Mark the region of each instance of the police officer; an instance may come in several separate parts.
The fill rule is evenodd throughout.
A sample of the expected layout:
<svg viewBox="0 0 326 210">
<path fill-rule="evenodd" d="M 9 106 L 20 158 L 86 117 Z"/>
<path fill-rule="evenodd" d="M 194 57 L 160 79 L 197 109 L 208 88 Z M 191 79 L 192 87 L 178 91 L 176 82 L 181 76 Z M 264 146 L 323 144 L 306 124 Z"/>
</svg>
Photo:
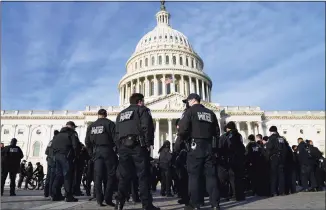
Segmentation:
<svg viewBox="0 0 326 210">
<path fill-rule="evenodd" d="M 47 156 L 46 161 L 47 159 L 47 171 L 45 184 L 44 189 L 44 197 L 48 197 L 52 192 L 51 193 L 52 185 L 54 180 L 55 174 L 55 170 L 54 157 L 52 145 L 53 139 L 48 143 L 45 153 Z M 60 131 L 56 130 L 54 132 L 54 138 L 59 132 Z"/>
<path fill-rule="evenodd" d="M 227 181 L 229 181 L 231 185 L 233 196 L 238 202 L 245 199 L 244 188 L 243 184 L 244 170 L 245 148 L 243 144 L 243 139 L 241 135 L 238 131 L 234 122 L 230 120 L 225 127 L 226 131 L 219 139 L 218 152 L 217 151 L 218 159 L 218 175 L 220 182 L 224 184 Z M 229 190 L 229 185 L 227 190 Z"/>
<path fill-rule="evenodd" d="M 26 162 L 28 161 L 24 160 L 23 160 L 20 165 L 20 171 L 18 183 L 18 189 L 21 189 L 21 186 L 26 175 Z"/>
<path fill-rule="evenodd" d="M 94 162 L 94 184 L 97 202 L 99 206 L 104 206 L 103 201 L 110 206 L 114 206 L 114 203 L 112 202 L 113 188 L 115 172 L 116 161 L 115 157 L 114 146 L 115 124 L 111 120 L 107 119 L 107 111 L 104 109 L 100 109 L 98 112 L 98 119 L 90 125 L 88 126 L 86 135 L 85 144 L 87 148 L 91 148 L 93 150 L 93 154 L 92 158 Z M 104 181 L 106 181 L 105 193 L 103 194 L 102 186 Z"/>
<path fill-rule="evenodd" d="M 278 192 L 279 195 L 284 195 L 285 191 L 285 173 L 284 169 L 286 162 L 287 155 L 288 151 L 285 142 L 285 138 L 279 135 L 277 131 L 277 127 L 275 126 L 271 126 L 269 130 L 271 134 L 268 141 L 266 145 L 266 149 L 269 155 L 271 170 L 271 178 L 270 182 L 271 186 L 271 196 L 275 196 Z"/>
<path fill-rule="evenodd" d="M 298 150 L 297 152 L 300 165 L 301 181 L 302 187 L 301 191 L 305 191 L 305 192 L 309 191 L 309 187 L 308 183 L 310 183 L 311 187 L 311 189 L 313 189 L 317 187 L 317 183 L 314 172 L 313 168 L 315 163 L 315 159 L 311 153 L 310 146 L 304 142 L 302 138 L 298 138 Z"/>
<path fill-rule="evenodd" d="M 217 138 L 219 138 L 220 130 L 216 115 L 210 110 L 200 104 L 200 96 L 196 94 L 191 93 L 184 102 L 188 102 L 190 108 L 186 110 L 180 120 L 178 134 L 182 140 L 187 141 L 190 136 L 191 142 L 191 147 L 187 157 L 187 165 L 189 178 L 190 205 L 185 208 L 193 209 L 199 209 L 200 205 L 200 190 L 199 181 L 200 175 L 204 173 L 206 176 L 206 188 L 209 194 L 211 204 L 213 209 L 219 209 L 219 192 L 217 186 L 216 173 L 214 165 L 214 149 L 216 149 Z"/>
<path fill-rule="evenodd" d="M 170 143 L 167 139 L 163 144 L 163 145 L 159 150 L 159 165 L 161 173 L 161 194 L 162 196 L 173 197 L 172 192 L 171 194 L 172 178 L 172 154 L 170 148 Z"/>
<path fill-rule="evenodd" d="M 150 175 L 149 171 L 150 163 L 149 159 L 150 155 L 150 148 L 153 144 L 154 134 L 154 129 L 153 120 L 149 109 L 144 106 L 144 96 L 139 93 L 134 93 L 130 98 L 130 106 L 119 113 L 116 120 L 116 145 L 118 149 L 119 157 L 119 162 L 118 173 L 119 181 L 116 209 L 122 210 L 126 199 L 128 196 L 130 182 L 133 176 L 133 171 L 136 170 L 139 181 L 140 195 L 142 203 L 143 209 L 150 210 L 155 210 L 159 209 L 152 204 L 153 200 L 149 186 L 150 186 Z"/>
<path fill-rule="evenodd" d="M 66 123 L 66 127 L 63 127 L 60 131 L 54 138 L 52 142 L 52 146 L 53 150 L 56 170 L 55 178 L 52 187 L 52 200 L 55 201 L 61 200 L 60 195 L 57 193 L 60 192 L 59 188 L 61 188 L 61 180 L 63 176 L 64 182 L 64 186 L 65 192 L 66 202 L 77 202 L 79 199 L 74 198 L 72 193 L 73 163 L 80 149 L 79 146 L 79 140 L 77 132 L 75 130 L 76 126 L 74 122 L 70 121 Z"/>
<path fill-rule="evenodd" d="M 3 160 L 3 168 L 1 180 L 1 196 L 3 195 L 5 182 L 9 172 L 10 182 L 10 196 L 15 196 L 15 186 L 16 176 L 20 169 L 20 164 L 21 160 L 24 156 L 22 151 L 20 147 L 18 146 L 17 145 L 17 139 L 13 138 L 11 141 L 10 145 L 3 147 L 5 148 L 1 151 Z"/>
</svg>

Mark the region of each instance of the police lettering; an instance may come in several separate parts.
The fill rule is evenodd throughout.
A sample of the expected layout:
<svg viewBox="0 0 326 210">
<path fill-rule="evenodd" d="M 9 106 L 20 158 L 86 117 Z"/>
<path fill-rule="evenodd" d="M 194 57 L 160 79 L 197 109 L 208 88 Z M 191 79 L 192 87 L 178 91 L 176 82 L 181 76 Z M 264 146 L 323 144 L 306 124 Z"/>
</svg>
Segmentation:
<svg viewBox="0 0 326 210">
<path fill-rule="evenodd" d="M 94 135 L 102 134 L 104 130 L 104 126 L 99 126 L 95 127 L 92 127 L 91 134 L 96 134 Z"/>
<path fill-rule="evenodd" d="M 197 112 L 197 114 L 199 121 L 205 121 L 211 123 L 212 123 L 211 116 L 211 114 L 210 113 L 202 112 Z"/>
<path fill-rule="evenodd" d="M 13 152 L 14 153 L 18 152 L 18 149 L 16 148 L 10 148 L 9 152 Z"/>
<path fill-rule="evenodd" d="M 127 111 L 123 113 L 121 113 L 120 118 L 120 122 L 127 121 L 125 120 L 130 120 L 132 116 L 134 111 Z"/>
<path fill-rule="evenodd" d="M 284 143 L 284 139 L 282 138 L 278 138 L 278 142 L 280 143 Z"/>
<path fill-rule="evenodd" d="M 259 149 L 256 145 L 256 147 L 252 147 L 253 152 L 258 152 L 258 148 Z"/>
</svg>

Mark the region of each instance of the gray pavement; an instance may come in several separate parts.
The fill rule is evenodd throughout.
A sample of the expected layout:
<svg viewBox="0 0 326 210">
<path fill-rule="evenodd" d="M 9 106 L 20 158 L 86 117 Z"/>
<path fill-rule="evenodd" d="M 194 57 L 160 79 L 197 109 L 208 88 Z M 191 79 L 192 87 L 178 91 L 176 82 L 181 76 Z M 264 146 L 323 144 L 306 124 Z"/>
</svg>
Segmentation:
<svg viewBox="0 0 326 210">
<path fill-rule="evenodd" d="M 325 191 L 321 192 L 299 193 L 292 195 L 269 198 L 261 197 L 247 197 L 245 201 L 240 202 L 230 201 L 221 201 L 221 209 L 317 209 L 325 209 Z M 114 209 L 111 207 L 99 207 L 96 205 L 96 201 L 88 201 L 89 197 L 85 196 L 79 197 L 79 202 L 73 203 L 67 203 L 63 201 L 59 202 L 53 202 L 48 198 L 43 198 L 43 191 L 37 190 L 17 190 L 17 196 L 8 196 L 9 192 L 6 188 L 4 195 L 1 199 L 1 209 L 29 209 L 31 210 L 48 209 Z M 159 193 L 154 193 L 154 204 L 162 209 L 167 209 L 174 210 L 183 208 L 183 205 L 177 204 L 177 198 L 167 198 L 159 196 Z M 141 209 L 141 204 L 134 205 L 127 203 L 124 209 Z M 207 210 L 207 206 L 206 207 L 202 208 Z"/>
</svg>

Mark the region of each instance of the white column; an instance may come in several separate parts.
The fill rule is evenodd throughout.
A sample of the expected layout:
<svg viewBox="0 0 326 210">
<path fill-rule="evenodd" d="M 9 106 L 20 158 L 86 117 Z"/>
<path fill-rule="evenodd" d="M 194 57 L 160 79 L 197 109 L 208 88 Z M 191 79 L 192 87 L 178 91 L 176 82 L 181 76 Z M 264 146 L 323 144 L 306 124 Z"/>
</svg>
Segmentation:
<svg viewBox="0 0 326 210">
<path fill-rule="evenodd" d="M 154 96 L 158 96 L 158 80 L 155 74 L 154 76 Z"/>
<path fill-rule="evenodd" d="M 170 89 L 171 91 L 169 92 L 174 93 L 175 91 L 175 84 L 176 78 L 175 80 L 175 75 L 172 74 L 171 76 L 173 80 L 172 84 L 171 82 L 170 85 Z"/>
<path fill-rule="evenodd" d="M 197 77 L 196 80 L 196 92 L 199 96 L 200 95 L 199 92 L 199 81 Z"/>
<path fill-rule="evenodd" d="M 202 89 L 202 100 L 206 100 L 205 89 L 204 81 L 202 80 L 201 79 Z"/>
<path fill-rule="evenodd" d="M 17 125 L 12 125 L 14 132 L 13 138 L 14 137 L 15 138 L 16 137 L 16 133 Z"/>
<path fill-rule="evenodd" d="M 160 147 L 160 119 L 155 118 L 157 119 L 155 119 L 156 124 L 155 131 L 155 138 L 154 145 L 153 154 L 153 158 L 158 156 L 158 152 Z"/>
<path fill-rule="evenodd" d="M 185 84 L 184 80 L 184 76 L 183 75 L 179 75 L 181 76 L 180 91 L 181 95 L 185 95 L 185 85 L 183 84 Z"/>
<path fill-rule="evenodd" d="M 140 92 L 139 87 L 139 78 L 137 78 L 136 87 L 136 92 L 139 93 Z"/>
<path fill-rule="evenodd" d="M 172 130 L 172 119 L 168 119 L 168 134 L 171 147 L 172 150 L 173 137 Z"/>
<path fill-rule="evenodd" d="M 192 80 L 192 79 L 189 75 L 189 82 L 190 90 L 189 94 L 192 93 L 194 93 L 195 92 L 194 87 Z"/>
<path fill-rule="evenodd" d="M 205 86 L 205 90 L 206 100 L 208 102 L 210 102 L 209 98 L 208 89 L 208 84 L 206 82 Z"/>
<path fill-rule="evenodd" d="M 145 80 L 145 92 L 144 96 L 147 97 L 149 96 L 149 90 L 148 92 L 149 88 L 149 81 L 146 75 Z"/>
<path fill-rule="evenodd" d="M 234 122 L 236 123 L 236 128 L 240 133 L 240 122 L 238 121 Z"/>
<path fill-rule="evenodd" d="M 253 134 L 252 126 L 250 121 L 245 122 L 247 123 L 248 131 L 248 135 Z"/>
<path fill-rule="evenodd" d="M 260 132 L 258 130 L 258 126 L 255 122 L 254 127 L 255 135 L 256 135 Z"/>
<path fill-rule="evenodd" d="M 167 75 L 163 74 L 162 88 L 163 95 L 165 96 L 166 94 L 166 83 L 165 85 L 166 76 Z"/>
<path fill-rule="evenodd" d="M 28 160 L 30 149 L 31 132 L 31 126 L 33 125 L 26 125 L 27 129 L 28 127 L 28 132 L 26 146 L 26 152 L 24 154 L 24 159 L 26 156 L 26 160 Z"/>
<path fill-rule="evenodd" d="M 260 133 L 263 137 L 264 135 L 263 128 L 263 124 L 261 120 L 259 123 L 258 121 L 258 125 L 259 135 Z"/>
</svg>

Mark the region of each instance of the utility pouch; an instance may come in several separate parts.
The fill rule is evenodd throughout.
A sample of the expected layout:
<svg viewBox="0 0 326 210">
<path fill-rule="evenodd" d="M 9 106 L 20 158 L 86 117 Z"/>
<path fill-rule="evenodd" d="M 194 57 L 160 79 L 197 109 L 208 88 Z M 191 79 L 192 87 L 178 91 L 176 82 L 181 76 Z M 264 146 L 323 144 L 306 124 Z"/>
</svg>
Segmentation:
<svg viewBox="0 0 326 210">
<path fill-rule="evenodd" d="M 132 147 L 136 144 L 136 138 L 133 136 L 129 136 L 127 137 L 122 140 L 122 144 L 127 147 L 131 148 Z"/>
</svg>

